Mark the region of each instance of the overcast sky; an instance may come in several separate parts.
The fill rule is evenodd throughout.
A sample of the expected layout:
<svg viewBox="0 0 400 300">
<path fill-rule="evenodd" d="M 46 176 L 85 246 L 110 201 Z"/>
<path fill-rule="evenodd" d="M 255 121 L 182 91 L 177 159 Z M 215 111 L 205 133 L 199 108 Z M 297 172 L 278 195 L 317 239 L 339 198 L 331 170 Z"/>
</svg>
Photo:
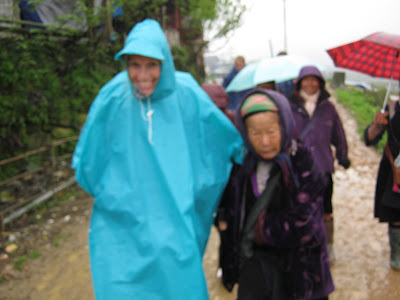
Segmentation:
<svg viewBox="0 0 400 300">
<path fill-rule="evenodd" d="M 400 0 L 286 0 L 286 22 L 287 50 L 289 54 L 295 54 L 314 58 L 318 63 L 328 66 L 333 66 L 333 62 L 325 50 L 361 39 L 366 36 L 379 31 L 400 35 Z M 224 60 L 233 58 L 237 55 L 243 55 L 248 62 L 273 56 L 284 49 L 284 0 L 241 0 L 248 7 L 243 17 L 241 26 L 227 39 L 211 42 L 207 55 L 215 55 Z"/>
</svg>

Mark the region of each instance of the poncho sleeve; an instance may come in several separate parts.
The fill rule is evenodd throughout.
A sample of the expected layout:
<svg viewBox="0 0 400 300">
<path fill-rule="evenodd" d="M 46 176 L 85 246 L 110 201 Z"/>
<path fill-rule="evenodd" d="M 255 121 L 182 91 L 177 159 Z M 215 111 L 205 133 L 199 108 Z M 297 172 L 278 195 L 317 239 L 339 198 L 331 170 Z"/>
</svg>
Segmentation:
<svg viewBox="0 0 400 300">
<path fill-rule="evenodd" d="M 72 166 L 75 171 L 75 176 L 76 180 L 86 192 L 94 197 L 102 187 L 97 183 L 101 182 L 100 178 L 104 172 L 105 164 L 110 153 L 105 146 L 109 142 L 109 138 L 112 133 L 107 125 L 111 118 L 115 117 L 114 111 L 118 108 L 113 103 L 113 92 L 116 90 L 115 83 L 120 75 L 103 87 L 91 105 L 86 121 L 81 131 L 78 143 L 75 149 L 72 161 Z"/>
</svg>

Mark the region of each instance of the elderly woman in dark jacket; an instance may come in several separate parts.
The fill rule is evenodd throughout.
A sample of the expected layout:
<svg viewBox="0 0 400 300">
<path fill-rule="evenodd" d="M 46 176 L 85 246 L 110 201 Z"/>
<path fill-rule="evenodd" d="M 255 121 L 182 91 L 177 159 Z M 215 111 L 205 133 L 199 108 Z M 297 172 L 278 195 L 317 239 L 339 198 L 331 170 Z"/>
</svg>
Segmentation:
<svg viewBox="0 0 400 300">
<path fill-rule="evenodd" d="M 333 234 L 334 228 L 332 212 L 332 202 L 333 184 L 332 175 L 334 172 L 334 157 L 331 146 L 335 146 L 335 151 L 336 157 L 340 165 L 347 169 L 350 165 L 350 161 L 348 157 L 348 148 L 345 133 L 339 116 L 333 104 L 329 99 L 330 95 L 325 88 L 325 81 L 320 71 L 315 66 L 305 66 L 300 71 L 297 81 L 295 90 L 289 98 L 297 130 L 300 138 L 311 151 L 320 169 L 325 175 L 327 179 L 327 186 L 324 193 L 324 219 L 331 264 L 335 263 L 335 256 L 333 250 Z"/>
<path fill-rule="evenodd" d="M 400 168 L 397 168 L 397 174 L 394 162 L 396 158 L 400 161 L 400 105 L 399 101 L 390 101 L 384 112 L 375 113 L 374 120 L 364 131 L 364 139 L 367 146 L 373 145 L 377 144 L 382 137 L 385 131 L 389 132 L 383 155 L 380 163 L 376 185 L 374 215 L 381 222 L 386 222 L 389 224 L 388 229 L 391 253 L 390 258 L 390 265 L 395 270 L 400 271 L 400 178 Z"/>
<path fill-rule="evenodd" d="M 223 283 L 228 290 L 232 290 L 234 283 L 239 282 L 238 300 L 297 299 L 325 299 L 334 289 L 331 275 L 323 222 L 322 191 L 325 183 L 324 178 L 314 167 L 313 160 L 310 152 L 295 140 L 294 125 L 288 100 L 278 92 L 262 89 L 253 89 L 242 101 L 238 109 L 236 119 L 240 131 L 247 147 L 247 152 L 241 165 L 235 165 L 223 196 L 217 217 L 217 221 L 221 236 L 221 265 L 223 272 Z"/>
</svg>

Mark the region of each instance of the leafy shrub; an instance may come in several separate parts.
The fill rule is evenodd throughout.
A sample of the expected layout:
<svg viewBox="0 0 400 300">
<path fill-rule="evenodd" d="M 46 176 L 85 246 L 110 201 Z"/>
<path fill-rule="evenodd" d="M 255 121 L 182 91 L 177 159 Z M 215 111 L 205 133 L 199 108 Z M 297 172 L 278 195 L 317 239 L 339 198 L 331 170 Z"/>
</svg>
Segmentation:
<svg viewBox="0 0 400 300">
<path fill-rule="evenodd" d="M 112 64 L 112 56 L 120 45 L 110 45 L 95 48 L 95 52 L 89 50 L 89 46 L 87 42 L 74 36 L 68 36 L 56 38 L 41 32 L 37 33 L 32 32 L 25 35 L 16 35 L 6 38 L 0 39 L 0 90 L 7 93 L 0 93 L 0 113 L 2 117 L 0 121 L 0 160 L 15 155 L 30 148 L 29 136 L 33 133 L 47 135 L 51 141 L 53 129 L 57 127 L 73 129 L 71 134 L 78 134 L 81 127 L 80 120 L 80 113 L 88 111 L 90 104 L 102 85 L 112 77 L 118 70 L 118 66 Z M 94 54 L 95 60 L 89 58 L 89 53 Z"/>
<path fill-rule="evenodd" d="M 197 60 L 199 56 L 199 53 L 196 53 L 195 48 L 184 46 L 183 47 L 177 46 L 172 46 L 171 51 L 174 59 L 175 69 L 177 70 L 191 73 L 196 80 L 200 83 L 204 82 L 205 76 L 204 68 L 199 68 Z"/>
</svg>

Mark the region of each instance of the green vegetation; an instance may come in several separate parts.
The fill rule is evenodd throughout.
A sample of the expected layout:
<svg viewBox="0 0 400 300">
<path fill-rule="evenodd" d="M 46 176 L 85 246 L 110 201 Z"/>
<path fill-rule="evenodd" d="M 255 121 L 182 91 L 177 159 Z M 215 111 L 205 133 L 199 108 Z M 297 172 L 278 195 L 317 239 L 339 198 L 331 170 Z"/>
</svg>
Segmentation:
<svg viewBox="0 0 400 300">
<path fill-rule="evenodd" d="M 14 263 L 14 268 L 18 270 L 23 270 L 23 268 L 27 265 L 29 260 L 31 259 L 32 260 L 39 258 L 41 255 L 40 251 L 36 250 L 34 250 L 31 252 L 26 256 L 21 256 L 17 257 Z M 1 283 L 1 279 L 0 281 Z"/>
<path fill-rule="evenodd" d="M 355 119 L 358 125 L 357 131 L 360 134 L 360 138 L 363 139 L 363 131 L 372 121 L 376 112 L 377 112 L 382 108 L 382 104 L 385 96 L 386 90 L 385 88 L 380 88 L 376 91 L 363 91 L 359 89 L 350 87 L 345 90 L 340 89 L 336 90 L 337 98 L 338 102 L 343 104 L 347 109 L 351 113 Z M 386 141 L 386 133 L 384 137 L 376 146 L 377 150 L 381 152 Z"/>
<path fill-rule="evenodd" d="M 8 34 L 0 37 L 0 90 L 5 92 L 0 93 L 0 160 L 17 155 L 47 144 L 56 139 L 77 135 L 83 123 L 83 116 L 88 110 L 91 103 L 101 87 L 118 72 L 124 68 L 120 62 L 113 62 L 113 57 L 122 47 L 126 35 L 135 24 L 147 18 L 157 19 L 164 27 L 171 26 L 180 29 L 180 45 L 172 48 L 177 70 L 190 72 L 201 84 L 205 76 L 201 56 L 208 42 L 202 39 L 204 30 L 213 30 L 215 39 L 224 36 L 239 25 L 240 19 L 245 7 L 237 0 L 157 0 L 153 1 L 141 0 L 116 0 L 103 2 L 102 6 L 94 8 L 94 0 L 79 0 L 79 13 L 60 16 L 58 26 L 44 26 L 33 29 L 21 28 L 18 22 L 16 27 L 1 28 Z M 0 181 L 26 170 L 29 160 L 23 162 L 0 168 Z M 85 32 L 72 29 L 65 26 L 67 20 L 86 22 L 87 28 Z M 120 4 L 125 14 L 114 20 L 110 19 L 112 7 Z M 110 30 L 114 30 L 115 39 L 110 39 Z M 32 6 L 44 0 L 31 0 Z M 115 29 L 109 28 L 112 21 Z M 175 13 L 176 19 L 170 19 Z"/>
<path fill-rule="evenodd" d="M 53 245 L 54 247 L 58 247 L 60 244 L 60 240 L 62 239 L 62 235 L 60 233 L 56 235 L 53 240 Z"/>
<path fill-rule="evenodd" d="M 39 258 L 41 255 L 40 251 L 38 250 L 34 250 L 30 253 L 29 254 L 29 258 L 34 260 L 35 259 Z"/>
<path fill-rule="evenodd" d="M 2 159 L 15 155 L 22 151 L 42 146 L 53 140 L 54 129 L 59 128 L 70 129 L 65 131 L 67 136 L 77 135 L 81 125 L 78 121 L 81 113 L 87 112 L 91 103 L 101 86 L 105 83 L 118 71 L 118 67 L 112 65 L 112 56 L 120 46 L 115 44 L 98 48 L 96 55 L 96 62 L 90 68 L 88 58 L 88 47 L 87 42 L 76 40 L 74 36 L 68 36 L 64 38 L 55 38 L 33 31 L 23 36 L 15 35 L 0 39 L 0 90 L 8 92 L 0 95 L 0 113 L 2 117 L 0 123 L 0 153 L 2 153 Z"/>
<path fill-rule="evenodd" d="M 60 245 L 61 241 L 65 241 L 69 239 L 72 235 L 72 233 L 70 232 L 66 234 L 62 234 L 60 233 L 55 236 L 52 242 L 54 247 L 58 247 Z"/>
<path fill-rule="evenodd" d="M 28 258 L 25 256 L 18 256 L 14 264 L 14 268 L 18 270 L 22 270 L 27 263 L 28 262 Z"/>
</svg>

